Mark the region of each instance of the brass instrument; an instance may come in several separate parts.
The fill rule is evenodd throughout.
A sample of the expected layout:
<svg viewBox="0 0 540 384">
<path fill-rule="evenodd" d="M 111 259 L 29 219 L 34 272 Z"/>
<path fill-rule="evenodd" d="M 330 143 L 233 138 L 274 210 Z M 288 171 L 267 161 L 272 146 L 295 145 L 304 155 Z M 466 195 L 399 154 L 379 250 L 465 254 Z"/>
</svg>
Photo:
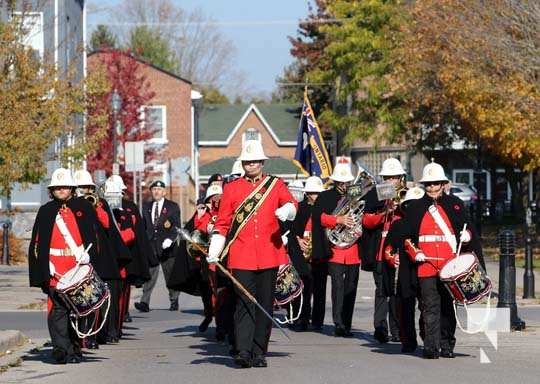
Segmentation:
<svg viewBox="0 0 540 384">
<path fill-rule="evenodd" d="M 327 228 L 325 232 L 330 242 L 335 246 L 339 248 L 347 248 L 353 245 L 361 235 L 362 231 L 362 221 L 365 205 L 364 197 L 371 189 L 375 184 L 375 177 L 357 163 L 358 169 L 358 174 L 354 184 L 348 187 L 346 192 L 346 196 L 338 205 L 331 215 L 338 216 L 351 216 L 356 224 L 350 228 L 344 225 L 340 224 L 331 229 Z"/>
<path fill-rule="evenodd" d="M 303 239 L 306 240 L 307 244 L 307 248 L 306 251 L 303 252 L 304 258 L 309 261 L 311 259 L 312 255 L 312 239 L 311 232 L 305 230 Z"/>
<path fill-rule="evenodd" d="M 396 195 L 393 199 L 393 201 L 400 205 L 406 194 L 408 190 L 408 188 L 400 184 L 397 188 L 396 186 Z"/>
<path fill-rule="evenodd" d="M 99 199 L 98 195 L 94 192 L 84 193 L 83 197 L 91 203 L 94 208 L 96 208 L 98 204 L 99 200 Z"/>
<path fill-rule="evenodd" d="M 207 253 L 209 246 L 209 239 L 207 234 L 203 232 L 198 230 L 191 231 L 190 237 L 192 240 L 191 242 L 187 242 L 186 247 L 187 252 L 192 258 L 203 257 L 205 256 L 201 249 L 205 250 Z"/>
</svg>

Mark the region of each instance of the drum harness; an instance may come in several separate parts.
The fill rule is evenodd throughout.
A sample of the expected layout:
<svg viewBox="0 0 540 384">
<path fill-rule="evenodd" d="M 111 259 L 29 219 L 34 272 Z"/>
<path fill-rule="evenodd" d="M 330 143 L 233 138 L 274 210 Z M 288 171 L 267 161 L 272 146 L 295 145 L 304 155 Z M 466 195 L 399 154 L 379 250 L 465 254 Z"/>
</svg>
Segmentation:
<svg viewBox="0 0 540 384">
<path fill-rule="evenodd" d="M 55 219 L 56 224 L 66 243 L 77 260 L 77 264 L 75 267 L 76 271 L 80 268 L 80 256 L 83 246 L 77 246 L 61 214 L 58 212 Z M 94 321 L 88 332 L 84 333 L 80 331 L 78 327 L 79 323 L 78 324 L 79 317 L 72 312 L 70 315 L 70 322 L 78 337 L 82 339 L 96 334 L 101 331 L 101 330 L 105 324 L 111 301 L 110 292 L 107 299 L 107 307 L 100 325 L 97 330 L 93 331 L 95 325 L 97 320 L 97 316 L 94 316 Z M 92 246 L 91 242 L 83 252 L 88 252 Z M 73 273 L 70 282 L 76 274 Z"/>
<path fill-rule="evenodd" d="M 462 241 L 460 241 L 456 252 L 456 236 L 452 234 L 446 223 L 435 205 L 431 205 L 428 210 L 430 214 L 443 233 L 445 239 L 451 247 L 457 258 L 459 258 L 461 253 Z M 455 314 L 456 322 L 461 331 L 467 334 L 475 334 L 483 331 L 485 328 L 489 320 L 491 309 L 490 301 L 491 297 L 491 290 L 490 290 L 487 301 L 484 317 L 480 323 L 473 323 L 477 328 L 471 331 L 464 329 L 458 317 L 456 299 L 453 297 L 453 305 Z M 468 315 L 468 308 L 466 302 L 461 303 L 465 309 L 465 310 Z M 462 230 L 462 234 L 466 229 L 467 223 L 465 223 Z M 440 269 L 434 266 L 438 270 L 440 273 Z"/>
</svg>

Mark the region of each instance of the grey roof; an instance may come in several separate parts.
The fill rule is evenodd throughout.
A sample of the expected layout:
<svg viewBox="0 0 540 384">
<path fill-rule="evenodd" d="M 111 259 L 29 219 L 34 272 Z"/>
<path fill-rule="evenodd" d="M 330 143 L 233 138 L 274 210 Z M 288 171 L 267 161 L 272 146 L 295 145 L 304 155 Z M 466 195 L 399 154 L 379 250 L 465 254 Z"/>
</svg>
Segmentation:
<svg viewBox="0 0 540 384">
<path fill-rule="evenodd" d="M 265 161 L 264 170 L 265 173 L 280 175 L 302 174 L 292 161 L 281 157 L 272 157 Z M 200 177 L 208 177 L 213 174 L 218 173 L 225 175 L 230 174 L 233 165 L 236 159 L 235 157 L 226 157 L 201 166 L 199 172 Z"/>
<path fill-rule="evenodd" d="M 199 141 L 226 141 L 229 136 L 240 121 L 242 117 L 251 105 L 211 104 L 213 105 L 205 105 L 199 119 Z M 258 104 L 256 107 L 280 141 L 296 141 L 296 138 L 300 115 L 300 105 L 286 104 Z"/>
</svg>

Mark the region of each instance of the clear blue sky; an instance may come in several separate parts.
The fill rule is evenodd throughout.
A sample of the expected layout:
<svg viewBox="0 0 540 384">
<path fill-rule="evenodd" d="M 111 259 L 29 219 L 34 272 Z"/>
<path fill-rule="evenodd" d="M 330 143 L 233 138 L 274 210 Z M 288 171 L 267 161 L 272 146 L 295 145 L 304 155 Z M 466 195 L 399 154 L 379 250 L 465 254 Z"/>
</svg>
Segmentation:
<svg viewBox="0 0 540 384">
<path fill-rule="evenodd" d="M 275 78 L 282 73 L 283 67 L 292 61 L 289 51 L 291 47 L 286 36 L 296 34 L 298 20 L 305 17 L 308 11 L 308 0 L 176 0 L 175 3 L 187 10 L 200 8 L 208 15 L 218 22 L 230 23 L 237 22 L 242 25 L 220 25 L 219 27 L 226 37 L 233 41 L 237 50 L 237 67 L 245 73 L 249 84 L 254 86 L 254 91 L 272 91 L 275 87 Z M 90 12 L 87 19 L 88 25 L 88 35 L 101 22 L 106 22 L 108 18 L 108 12 Z M 89 9 L 111 7 L 120 1 L 102 0 L 89 0 Z M 258 21 L 262 21 L 262 25 L 254 25 Z"/>
</svg>

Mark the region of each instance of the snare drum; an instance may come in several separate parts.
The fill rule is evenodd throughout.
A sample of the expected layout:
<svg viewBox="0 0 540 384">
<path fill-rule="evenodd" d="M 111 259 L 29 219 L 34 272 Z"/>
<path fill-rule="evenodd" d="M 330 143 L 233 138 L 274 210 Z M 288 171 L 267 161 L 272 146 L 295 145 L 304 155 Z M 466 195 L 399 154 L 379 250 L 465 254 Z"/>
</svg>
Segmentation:
<svg viewBox="0 0 540 384">
<path fill-rule="evenodd" d="M 460 256 L 450 260 L 439 272 L 439 276 L 441 280 L 447 288 L 454 299 L 461 304 L 473 304 L 489 294 L 492 288 L 492 284 L 490 278 L 479 264 L 477 259 L 474 253 L 462 253 Z"/>
<path fill-rule="evenodd" d="M 289 303 L 302 294 L 303 288 L 303 283 L 293 265 L 289 263 L 280 266 L 278 271 L 275 290 L 275 304 L 280 306 Z"/>
<path fill-rule="evenodd" d="M 90 264 L 85 264 L 70 270 L 59 280 L 56 289 L 60 296 L 73 311 L 77 317 L 83 317 L 95 311 L 101 307 L 110 294 L 107 284 L 101 280 L 95 272 Z"/>
</svg>

